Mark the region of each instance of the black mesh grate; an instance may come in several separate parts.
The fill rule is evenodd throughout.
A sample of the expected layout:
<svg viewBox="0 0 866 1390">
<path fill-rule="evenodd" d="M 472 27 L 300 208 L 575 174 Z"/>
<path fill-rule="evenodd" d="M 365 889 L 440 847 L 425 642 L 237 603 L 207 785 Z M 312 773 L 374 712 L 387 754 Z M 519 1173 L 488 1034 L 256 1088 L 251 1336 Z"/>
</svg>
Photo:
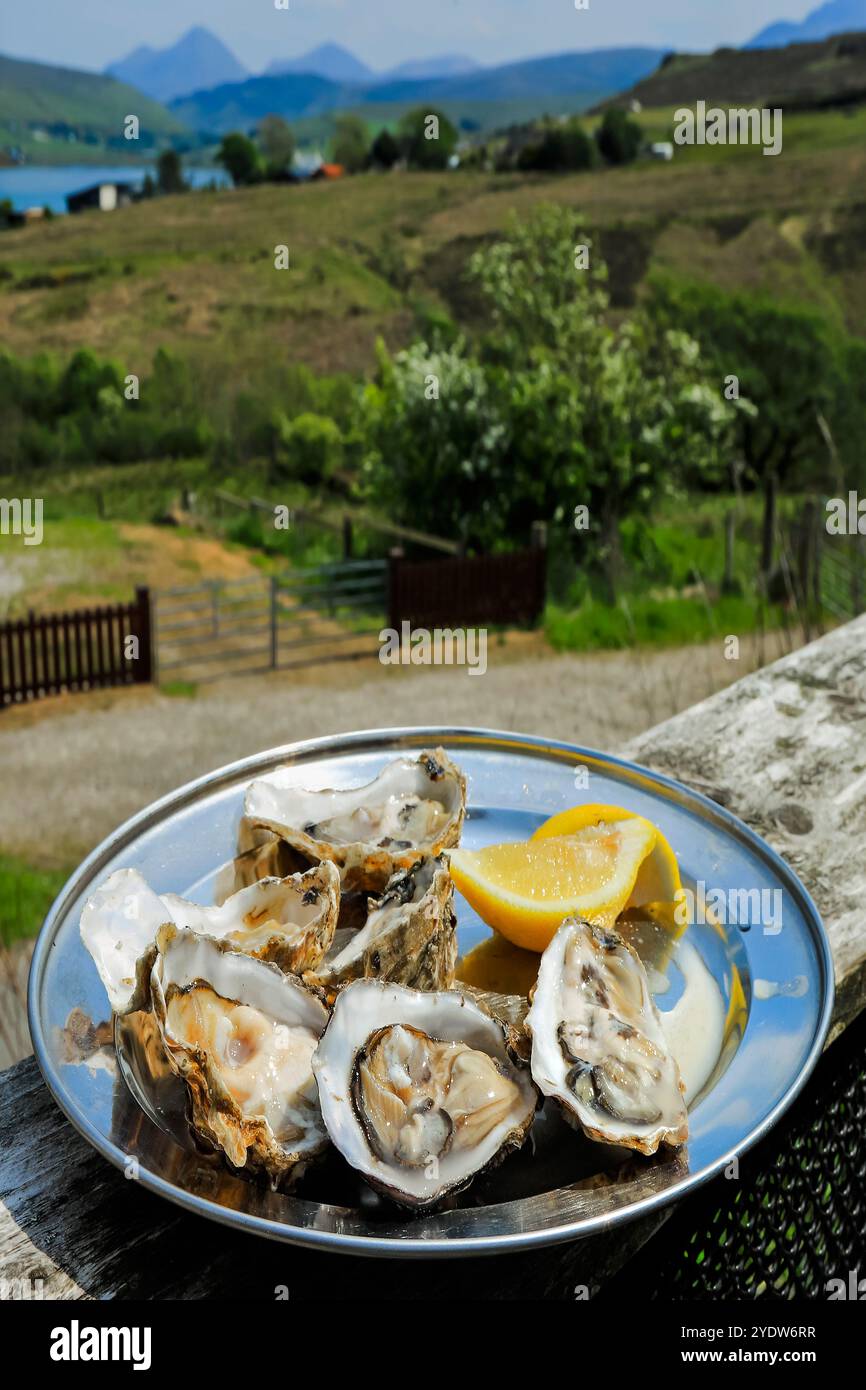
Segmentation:
<svg viewBox="0 0 866 1390">
<path fill-rule="evenodd" d="M 739 1160 L 739 1176 L 717 1179 L 681 1204 L 661 1231 L 605 1290 L 602 1298 L 629 1296 L 663 1300 L 727 1300 L 828 1298 L 827 1281 L 840 1278 L 847 1285 L 852 1271 L 866 1275 L 866 1022 L 864 1015 L 826 1053 L 796 1104 L 760 1145 Z"/>
</svg>

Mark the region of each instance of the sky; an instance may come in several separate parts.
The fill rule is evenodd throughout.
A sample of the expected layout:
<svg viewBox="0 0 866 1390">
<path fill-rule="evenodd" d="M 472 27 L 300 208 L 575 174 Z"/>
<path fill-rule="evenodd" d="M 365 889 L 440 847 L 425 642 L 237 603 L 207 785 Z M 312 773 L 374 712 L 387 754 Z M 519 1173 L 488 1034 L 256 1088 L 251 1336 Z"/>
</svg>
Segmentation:
<svg viewBox="0 0 866 1390">
<path fill-rule="evenodd" d="M 40 0 L 35 3 L 0 0 L 0 53 L 68 66 L 99 70 L 142 43 L 159 48 L 171 44 L 193 24 L 206 26 L 222 39 L 251 71 L 259 71 L 275 58 L 294 57 L 323 42 L 333 41 L 345 46 L 376 70 L 412 58 L 457 51 L 488 65 L 561 51 L 632 45 L 705 51 L 722 44 L 741 45 L 768 23 L 781 19 L 801 20 L 820 0 L 589 0 L 589 10 L 576 10 L 574 0 L 289 0 L 289 10 L 276 10 L 273 0 L 93 0 Z"/>
</svg>

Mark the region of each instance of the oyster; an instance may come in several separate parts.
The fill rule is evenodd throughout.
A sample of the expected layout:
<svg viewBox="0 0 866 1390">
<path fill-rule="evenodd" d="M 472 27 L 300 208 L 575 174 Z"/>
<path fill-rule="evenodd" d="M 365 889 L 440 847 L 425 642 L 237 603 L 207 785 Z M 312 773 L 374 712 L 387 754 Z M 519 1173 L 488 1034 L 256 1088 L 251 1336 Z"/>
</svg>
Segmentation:
<svg viewBox="0 0 866 1390">
<path fill-rule="evenodd" d="M 173 894 L 157 895 L 137 871 L 128 869 L 114 872 L 89 899 L 81 913 L 80 936 L 94 960 L 114 1011 L 121 1014 L 140 1008 L 147 991 L 157 929 L 168 921 L 226 942 L 241 952 L 280 964 L 281 968 L 299 973 L 318 966 L 333 940 L 339 908 L 339 873 L 331 863 L 325 863 L 289 878 L 265 878 L 234 894 L 218 907 L 203 907 Z"/>
<path fill-rule="evenodd" d="M 430 990 L 445 988 L 453 982 L 457 951 L 456 920 L 452 905 L 454 887 L 443 858 L 421 860 L 410 869 L 394 874 L 380 897 L 368 899 L 366 917 L 356 929 L 339 925 L 332 948 L 311 978 L 329 992 L 350 979 L 372 977 Z"/>
<path fill-rule="evenodd" d="M 580 1126 L 590 1139 L 628 1147 L 650 1156 L 663 1143 L 675 1147 L 687 1142 L 688 1126 L 683 1083 L 660 1022 L 641 960 L 614 930 L 571 917 L 564 921 L 544 953 L 526 1025 L 532 1039 L 531 1066 L 533 1079 L 545 1095 L 556 1098 L 570 1122 Z"/>
<path fill-rule="evenodd" d="M 452 992 L 427 993 L 375 980 L 355 980 L 339 993 L 330 1022 L 313 1060 L 324 1121 L 332 1141 L 346 1159 L 375 1188 L 407 1207 L 425 1208 L 467 1185 L 475 1175 L 521 1145 L 532 1123 L 538 1097 L 527 1070 L 512 1059 L 501 1027 L 462 993 Z"/>
<path fill-rule="evenodd" d="M 265 852 L 260 832 L 269 831 L 311 861 L 332 860 L 340 869 L 343 888 L 380 891 L 397 869 L 410 867 L 422 856 L 435 856 L 458 843 L 465 811 L 465 777 L 441 748 L 421 753 L 416 760 L 402 758 L 389 763 L 372 782 L 348 789 L 305 790 L 296 786 L 297 770 L 288 766 L 253 782 L 247 790 L 239 842 L 241 853 Z"/>
<path fill-rule="evenodd" d="M 158 928 L 156 956 L 150 978 L 152 1007 L 169 1063 L 188 1087 L 191 1124 L 195 1131 L 224 1153 L 234 1167 L 267 1173 L 273 1185 L 290 1185 L 328 1144 L 312 1070 L 312 1057 L 329 1018 L 325 1006 L 293 976 L 283 974 L 277 967 L 233 950 L 228 944 L 170 924 Z"/>
</svg>

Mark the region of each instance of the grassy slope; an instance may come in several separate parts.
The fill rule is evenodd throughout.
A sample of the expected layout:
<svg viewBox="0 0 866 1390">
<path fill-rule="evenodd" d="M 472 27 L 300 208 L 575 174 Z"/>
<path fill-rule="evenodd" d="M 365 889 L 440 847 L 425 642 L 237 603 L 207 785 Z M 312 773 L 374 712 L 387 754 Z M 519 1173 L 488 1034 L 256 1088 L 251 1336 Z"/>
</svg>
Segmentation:
<svg viewBox="0 0 866 1390">
<path fill-rule="evenodd" d="M 805 106 L 814 107 L 843 100 L 862 100 L 866 90 L 866 40 L 863 35 L 836 36 L 819 43 L 795 44 L 776 49 L 744 50 L 721 48 L 710 54 L 678 54 L 622 95 L 610 99 L 604 104 L 617 105 L 630 96 L 639 100 L 645 107 L 693 105 L 699 99 L 718 104 L 781 106 L 789 110 Z"/>
<path fill-rule="evenodd" d="M 214 398 L 282 362 L 300 360 L 319 370 L 368 371 L 377 334 L 396 345 L 411 337 L 418 301 L 443 305 L 458 320 L 471 310 L 461 275 L 467 258 L 479 240 L 501 231 L 509 215 L 546 201 L 563 202 L 601 233 L 601 251 L 610 260 L 615 304 L 629 305 L 648 272 L 661 266 L 737 289 L 760 290 L 821 307 L 857 332 L 866 318 L 866 149 L 853 136 L 864 131 L 864 117 L 793 117 L 786 127 L 786 150 L 775 160 L 754 150 L 689 152 L 669 166 L 642 162 L 630 168 L 563 177 L 478 174 L 362 176 L 338 183 L 201 193 L 139 205 L 110 215 L 90 214 L 5 233 L 0 238 L 0 340 L 20 354 L 45 349 L 66 352 L 84 343 L 144 374 L 157 346 L 174 346 L 198 362 Z M 284 273 L 273 270 L 274 246 L 289 244 L 292 268 Z M 646 113 L 647 128 L 664 127 L 667 115 Z"/>
<path fill-rule="evenodd" d="M 155 134 L 183 133 L 183 124 L 164 107 L 126 84 L 102 75 L 18 60 L 0 56 L 0 125 L 61 122 L 106 134 L 122 135 L 124 118 L 129 113 L 138 115 L 142 127 Z"/>
</svg>

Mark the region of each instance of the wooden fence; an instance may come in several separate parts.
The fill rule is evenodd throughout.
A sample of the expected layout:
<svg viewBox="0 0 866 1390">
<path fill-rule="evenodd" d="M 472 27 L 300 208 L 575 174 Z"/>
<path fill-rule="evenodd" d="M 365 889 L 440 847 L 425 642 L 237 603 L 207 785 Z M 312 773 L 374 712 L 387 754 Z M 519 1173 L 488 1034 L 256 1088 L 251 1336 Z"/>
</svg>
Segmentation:
<svg viewBox="0 0 866 1390">
<path fill-rule="evenodd" d="M 448 558 L 436 561 L 410 561 L 397 552 L 391 554 L 389 581 L 389 611 L 391 627 L 400 630 L 402 622 L 421 628 L 535 624 L 544 610 L 546 587 L 546 550 L 542 545 L 501 555 Z"/>
<path fill-rule="evenodd" d="M 149 682 L 152 675 L 152 655 L 149 589 L 139 586 L 134 602 L 38 616 L 32 612 L 25 618 L 0 623 L 0 708 L 20 702 L 63 692 Z"/>
</svg>

